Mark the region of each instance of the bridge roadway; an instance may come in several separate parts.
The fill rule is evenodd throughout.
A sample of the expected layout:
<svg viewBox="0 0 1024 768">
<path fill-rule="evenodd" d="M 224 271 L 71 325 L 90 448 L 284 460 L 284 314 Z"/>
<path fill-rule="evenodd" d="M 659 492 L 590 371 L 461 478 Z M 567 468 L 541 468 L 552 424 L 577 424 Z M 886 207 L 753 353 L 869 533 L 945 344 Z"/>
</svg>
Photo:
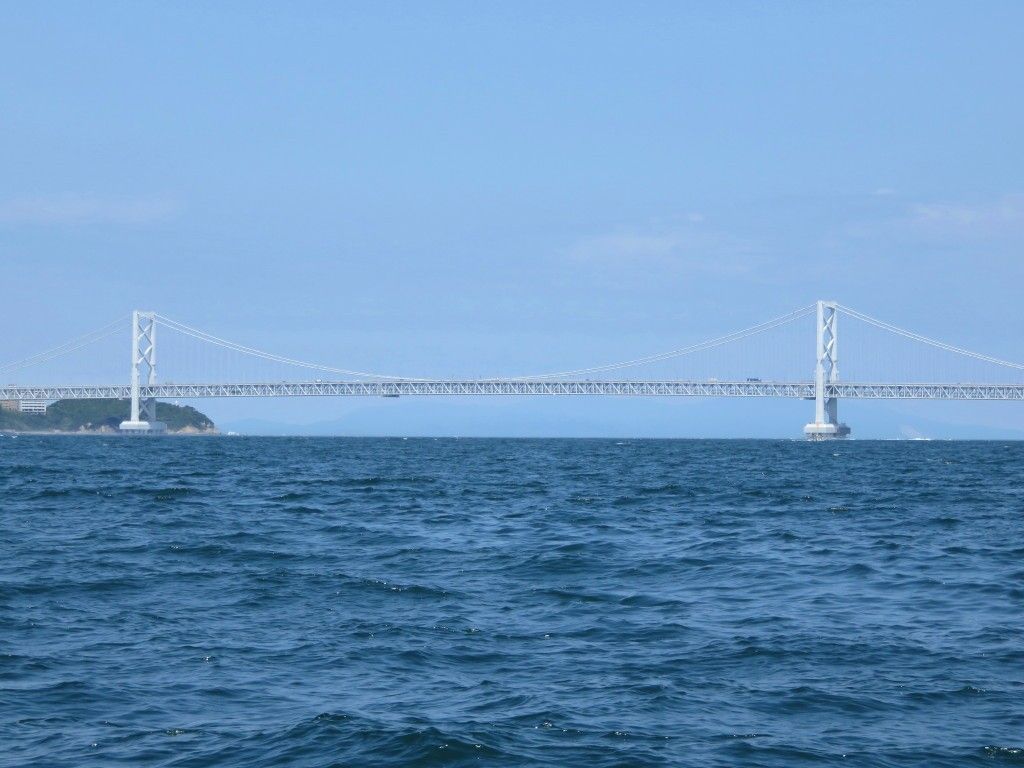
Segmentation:
<svg viewBox="0 0 1024 768">
<path fill-rule="evenodd" d="M 181 399 L 220 397 L 368 396 L 386 397 L 409 396 L 482 396 L 509 395 L 577 396 L 582 395 L 627 396 L 758 397 L 814 399 L 814 382 L 681 380 L 644 381 L 640 380 L 597 381 L 559 379 L 532 380 L 441 380 L 353 381 L 327 381 L 259 383 L 158 384 L 139 388 L 142 398 Z M 1024 400 L 1024 384 L 924 383 L 872 383 L 838 382 L 825 385 L 825 397 L 850 399 L 1011 400 Z M 0 400 L 127 399 L 131 397 L 130 385 L 67 386 L 0 386 Z"/>
</svg>

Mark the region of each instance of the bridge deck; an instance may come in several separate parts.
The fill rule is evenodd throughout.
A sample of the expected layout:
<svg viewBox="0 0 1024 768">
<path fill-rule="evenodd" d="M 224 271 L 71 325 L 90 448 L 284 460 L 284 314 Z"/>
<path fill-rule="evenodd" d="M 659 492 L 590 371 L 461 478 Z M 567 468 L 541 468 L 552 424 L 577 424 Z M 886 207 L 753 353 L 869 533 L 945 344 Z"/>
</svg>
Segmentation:
<svg viewBox="0 0 1024 768">
<path fill-rule="evenodd" d="M 221 397 L 373 396 L 380 397 L 411 396 L 583 396 L 587 395 L 618 396 L 755 397 L 814 399 L 813 382 L 753 381 L 636 380 L 594 381 L 549 379 L 545 380 L 462 380 L 332 381 L 257 383 L 162 384 L 141 387 L 140 394 L 143 398 L 178 399 Z M 825 385 L 825 397 L 851 399 L 1013 400 L 1024 400 L 1024 384 L 924 383 L 870 383 L 845 382 Z M 0 386 L 0 400 L 119 399 L 131 398 L 129 385 L 68 386 Z"/>
</svg>

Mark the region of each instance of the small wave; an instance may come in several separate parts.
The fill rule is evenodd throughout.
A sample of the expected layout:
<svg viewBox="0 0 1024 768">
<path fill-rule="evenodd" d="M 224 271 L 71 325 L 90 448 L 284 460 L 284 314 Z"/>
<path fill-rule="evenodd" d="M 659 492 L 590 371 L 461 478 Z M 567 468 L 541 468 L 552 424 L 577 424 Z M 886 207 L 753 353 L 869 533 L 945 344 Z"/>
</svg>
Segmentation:
<svg viewBox="0 0 1024 768">
<path fill-rule="evenodd" d="M 982 753 L 985 757 L 994 759 L 1001 763 L 1013 765 L 1024 765 L 1024 747 L 986 746 L 982 749 Z"/>
<path fill-rule="evenodd" d="M 1004 735 L 1019 717 L 1017 689 L 1024 660 L 1013 610 L 1024 591 L 1024 444 L 943 444 L 927 449 L 942 461 L 907 461 L 899 443 L 844 444 L 841 473 L 820 471 L 837 463 L 797 442 L 634 441 L 626 452 L 606 441 L 294 440 L 98 442 L 31 439 L 0 455 L 0 699 L 2 752 L 19 764 L 217 766 L 563 765 L 567 768 L 645 765 L 1024 765 L 1021 749 Z M 150 447 L 161 454 L 142 479 L 124 468 Z M 843 758 L 839 742 L 862 750 Z"/>
</svg>

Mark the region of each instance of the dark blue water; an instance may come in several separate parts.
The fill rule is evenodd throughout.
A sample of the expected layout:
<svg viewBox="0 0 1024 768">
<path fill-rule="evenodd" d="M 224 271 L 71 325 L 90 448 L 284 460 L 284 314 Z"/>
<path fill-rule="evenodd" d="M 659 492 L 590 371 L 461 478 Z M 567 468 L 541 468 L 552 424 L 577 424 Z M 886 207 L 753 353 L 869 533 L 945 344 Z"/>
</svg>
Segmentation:
<svg viewBox="0 0 1024 768">
<path fill-rule="evenodd" d="M 325 766 L 484 765 L 631 766 L 955 766 L 1024 765 L 1024 444 L 722 441 L 392 440 L 210 438 L 180 439 L 0 437 L 0 766 Z"/>
</svg>

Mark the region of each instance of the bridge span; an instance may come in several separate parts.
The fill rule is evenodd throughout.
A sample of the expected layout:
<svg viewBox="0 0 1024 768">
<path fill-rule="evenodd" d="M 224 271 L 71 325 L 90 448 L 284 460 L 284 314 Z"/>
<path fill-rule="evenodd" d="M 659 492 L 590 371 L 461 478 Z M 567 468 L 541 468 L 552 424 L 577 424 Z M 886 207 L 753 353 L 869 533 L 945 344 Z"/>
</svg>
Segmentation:
<svg viewBox="0 0 1024 768">
<path fill-rule="evenodd" d="M 896 327 L 831 301 L 821 301 L 751 327 L 670 352 L 571 371 L 504 378 L 416 378 L 361 372 L 293 359 L 234 343 L 153 312 L 133 311 L 131 318 L 131 376 L 126 383 L 95 385 L 0 386 L 0 401 L 41 401 L 103 399 L 130 399 L 130 417 L 120 425 L 124 432 L 155 433 L 165 428 L 156 418 L 157 399 L 300 397 L 509 396 L 571 396 L 784 398 L 814 401 L 814 419 L 803 428 L 809 439 L 844 437 L 851 430 L 837 418 L 840 399 L 998 400 L 1024 402 L 1024 383 L 1003 381 L 1006 372 L 1024 373 L 1024 365 L 957 347 Z M 704 378 L 688 375 L 661 377 L 613 378 L 610 372 L 674 358 L 730 344 L 811 316 L 815 322 L 815 360 L 792 370 L 814 371 L 807 380 L 781 373 L 774 378 Z M 838 318 L 840 312 L 861 322 L 916 343 L 996 367 L 1001 372 L 991 384 L 978 381 L 909 381 L 909 375 L 893 375 L 894 381 L 841 381 L 839 377 Z M 193 340 L 254 358 L 329 374 L 323 379 L 273 382 L 261 377 L 245 383 L 235 376 L 210 374 L 212 381 L 187 383 L 158 382 L 156 374 L 157 325 Z M 105 335 L 87 337 L 0 368 L 5 373 L 62 355 L 120 331 L 118 322 L 99 330 Z M 196 378 L 206 375 L 201 368 Z M 774 354 L 779 350 L 765 345 Z"/>
<path fill-rule="evenodd" d="M 440 380 L 366 381 L 319 381 L 264 383 L 167 383 L 138 387 L 140 399 L 157 399 L 302 397 L 494 396 L 615 396 L 664 397 L 734 397 L 816 399 L 815 382 L 750 381 L 624 380 L 498 380 L 484 379 Z M 1024 401 L 1024 384 L 920 383 L 880 383 L 840 382 L 824 385 L 826 399 L 892 399 Z M 0 386 L 0 400 L 37 400 L 130 399 L 133 394 L 131 385 L 32 386 Z"/>
</svg>

